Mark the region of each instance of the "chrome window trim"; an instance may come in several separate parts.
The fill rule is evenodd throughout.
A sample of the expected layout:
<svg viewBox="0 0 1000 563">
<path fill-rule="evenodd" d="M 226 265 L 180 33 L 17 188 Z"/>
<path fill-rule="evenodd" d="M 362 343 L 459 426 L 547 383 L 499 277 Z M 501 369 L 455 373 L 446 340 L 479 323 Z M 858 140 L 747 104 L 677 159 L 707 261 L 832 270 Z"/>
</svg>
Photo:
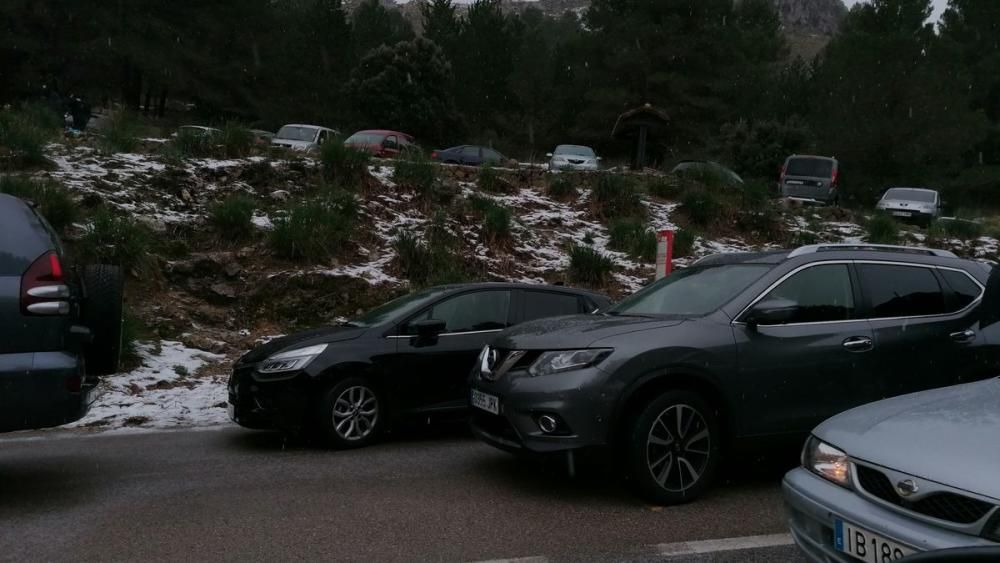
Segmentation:
<svg viewBox="0 0 1000 563">
<path fill-rule="evenodd" d="M 939 314 L 927 315 L 892 317 L 867 317 L 854 319 L 796 323 L 788 323 L 780 325 L 764 325 L 770 328 L 835 324 L 913 319 L 924 319 L 944 317 L 948 317 L 965 313 L 981 301 L 985 292 L 985 286 L 965 270 L 958 268 L 928 264 L 921 264 L 883 260 L 832 260 L 805 264 L 786 274 L 770 285 L 736 315 L 730 325 L 737 326 L 745 326 L 747 322 L 737 320 L 779 285 L 799 272 L 812 267 L 825 265 L 848 264 L 868 264 L 898 266 L 954 271 L 964 274 L 980 288 L 980 295 L 965 307 L 956 311 Z"/>
<path fill-rule="evenodd" d="M 506 329 L 489 329 L 491 330 L 472 331 L 445 333 L 440 333 L 437 337 L 471 335 L 493 333 L 501 332 Z M 404 339 L 417 337 L 419 335 L 390 335 L 385 337 L 387 339 Z"/>
</svg>

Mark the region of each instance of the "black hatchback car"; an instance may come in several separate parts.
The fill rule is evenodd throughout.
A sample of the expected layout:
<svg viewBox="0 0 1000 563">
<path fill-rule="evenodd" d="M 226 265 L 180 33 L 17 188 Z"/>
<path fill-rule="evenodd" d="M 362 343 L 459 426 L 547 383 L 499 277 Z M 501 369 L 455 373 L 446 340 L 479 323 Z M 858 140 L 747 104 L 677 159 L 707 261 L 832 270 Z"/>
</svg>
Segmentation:
<svg viewBox="0 0 1000 563">
<path fill-rule="evenodd" d="M 983 320 L 996 309 L 997 283 L 988 264 L 958 258 L 946 251 L 894 247 L 827 245 L 785 251 L 712 256 L 657 282 L 598 315 L 540 320 L 508 329 L 483 350 L 471 378 L 474 432 L 484 441 L 509 451 L 570 452 L 581 448 L 616 446 L 632 481 L 644 495 L 664 505 L 692 500 L 704 491 L 718 468 L 721 454 L 733 445 L 755 454 L 765 445 L 796 444 L 822 420 L 858 405 L 901 394 L 997 375 L 998 325 Z"/>
<path fill-rule="evenodd" d="M 409 415 L 432 416 L 464 411 L 468 405 L 467 375 L 481 349 L 497 333 L 520 322 L 551 316 L 590 313 L 610 303 L 604 295 L 565 287 L 501 283 L 482 283 L 435 287 L 398 298 L 340 326 L 325 327 L 273 340 L 247 353 L 236 363 L 229 385 L 230 418 L 247 428 L 292 430 L 319 429 L 334 447 L 348 448 L 369 445 L 393 420 Z"/>
<path fill-rule="evenodd" d="M 0 193 L 0 432 L 52 427 L 76 421 L 87 413 L 98 376 L 113 373 L 118 369 L 122 346 L 122 326 L 124 278 L 120 268 L 107 265 L 75 266 L 68 262 L 57 234 L 34 208 L 23 200 Z"/>
</svg>

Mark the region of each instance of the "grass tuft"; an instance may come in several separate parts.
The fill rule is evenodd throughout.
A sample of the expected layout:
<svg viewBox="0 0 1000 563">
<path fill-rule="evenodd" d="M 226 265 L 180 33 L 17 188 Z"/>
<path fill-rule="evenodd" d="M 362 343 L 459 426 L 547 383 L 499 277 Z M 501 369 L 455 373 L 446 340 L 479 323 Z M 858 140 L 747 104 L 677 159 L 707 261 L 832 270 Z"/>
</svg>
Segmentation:
<svg viewBox="0 0 1000 563">
<path fill-rule="evenodd" d="M 564 174 L 550 174 L 547 179 L 546 190 L 547 194 L 553 199 L 565 201 L 566 200 L 574 199 L 579 195 L 573 179 L 570 175 Z"/>
<path fill-rule="evenodd" d="M 356 219 L 359 207 L 357 200 L 349 193 L 340 192 L 331 194 L 327 197 L 295 203 L 286 210 L 285 216 L 276 220 L 274 229 L 270 233 L 269 243 L 274 253 L 279 257 L 292 260 L 303 259 L 315 261 L 326 260 L 336 255 L 348 238 Z"/>
<path fill-rule="evenodd" d="M 631 258 L 649 263 L 656 261 L 657 241 L 655 233 L 647 226 L 645 222 L 637 219 L 628 218 L 613 220 L 609 227 L 610 240 L 609 245 L 612 249 L 627 253 Z"/>
<path fill-rule="evenodd" d="M 346 146 L 337 141 L 329 141 L 323 145 L 320 157 L 323 169 L 324 177 L 338 186 L 350 190 L 354 190 L 358 188 L 368 174 L 368 167 L 371 160 L 371 154 L 367 151 Z"/>
<path fill-rule="evenodd" d="M 0 176 L 0 193 L 6 193 L 33 203 L 39 212 L 55 230 L 60 232 L 77 220 L 79 216 L 79 209 L 77 204 L 63 185 L 53 180 L 37 180 L 26 177 L 9 175 L 11 176 Z"/>
<path fill-rule="evenodd" d="M 571 282 L 594 287 L 604 287 L 609 282 L 613 268 L 613 263 L 611 259 L 591 247 L 583 246 L 573 246 L 570 251 L 570 262 L 568 276 Z"/>
<path fill-rule="evenodd" d="M 599 214 L 606 219 L 610 219 L 626 217 L 646 217 L 646 209 L 631 179 L 620 175 L 606 173 L 599 176 L 592 193 L 593 200 L 599 209 Z"/>
<path fill-rule="evenodd" d="M 250 237 L 254 232 L 254 227 L 252 222 L 253 212 L 256 206 L 254 199 L 242 194 L 234 194 L 221 201 L 210 206 L 208 212 L 208 221 L 224 239 L 244 240 Z"/>
<path fill-rule="evenodd" d="M 155 265 L 155 259 L 152 255 L 154 240 L 149 230 L 143 225 L 128 216 L 117 216 L 102 207 L 93 216 L 90 223 L 78 242 L 77 251 L 82 260 L 89 263 L 118 265 L 124 269 L 141 275 L 151 272 Z"/>
<path fill-rule="evenodd" d="M 868 221 L 866 226 L 867 234 L 866 240 L 870 243 L 875 244 L 897 244 L 900 238 L 898 225 L 892 217 L 884 213 L 876 213 Z"/>
</svg>

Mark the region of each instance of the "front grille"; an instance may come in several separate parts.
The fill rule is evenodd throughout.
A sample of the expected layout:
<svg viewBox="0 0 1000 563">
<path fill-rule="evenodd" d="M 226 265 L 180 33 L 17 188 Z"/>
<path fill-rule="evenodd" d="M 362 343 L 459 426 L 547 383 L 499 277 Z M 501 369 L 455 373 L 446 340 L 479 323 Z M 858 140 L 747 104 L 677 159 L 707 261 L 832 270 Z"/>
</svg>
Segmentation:
<svg viewBox="0 0 1000 563">
<path fill-rule="evenodd" d="M 856 465 L 859 483 L 864 490 L 875 497 L 899 507 L 925 516 L 960 524 L 969 524 L 979 521 L 993 509 L 994 505 L 980 500 L 949 492 L 941 492 L 933 494 L 916 501 L 907 500 L 898 494 L 889 478 L 880 471 L 866 466 Z"/>
</svg>

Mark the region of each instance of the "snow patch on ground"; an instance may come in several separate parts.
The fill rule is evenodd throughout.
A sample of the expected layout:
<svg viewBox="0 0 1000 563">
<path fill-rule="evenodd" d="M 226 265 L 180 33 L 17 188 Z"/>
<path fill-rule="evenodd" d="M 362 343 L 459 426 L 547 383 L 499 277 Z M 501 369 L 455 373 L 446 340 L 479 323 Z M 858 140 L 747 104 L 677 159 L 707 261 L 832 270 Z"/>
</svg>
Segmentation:
<svg viewBox="0 0 1000 563">
<path fill-rule="evenodd" d="M 198 371 L 207 365 L 225 360 L 224 356 L 186 347 L 179 342 L 163 341 L 158 344 L 144 343 L 138 345 L 143 365 L 131 372 L 105 377 L 99 388 L 100 395 L 84 418 L 68 427 L 95 427 L 103 429 L 113 429 L 125 427 L 162 428 L 185 426 L 204 426 L 228 423 L 226 375 L 199 375 Z"/>
</svg>

